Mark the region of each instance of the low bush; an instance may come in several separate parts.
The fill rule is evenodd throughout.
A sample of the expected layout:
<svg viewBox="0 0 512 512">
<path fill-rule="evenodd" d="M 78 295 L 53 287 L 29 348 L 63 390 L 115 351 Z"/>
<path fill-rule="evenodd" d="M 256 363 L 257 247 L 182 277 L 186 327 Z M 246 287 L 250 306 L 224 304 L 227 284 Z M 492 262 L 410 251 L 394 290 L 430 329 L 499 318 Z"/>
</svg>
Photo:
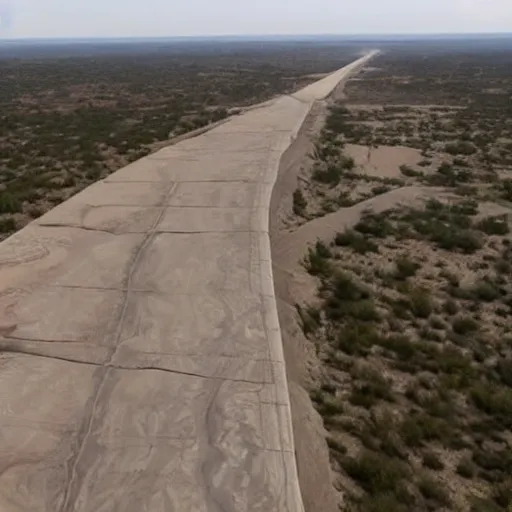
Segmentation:
<svg viewBox="0 0 512 512">
<path fill-rule="evenodd" d="M 459 250 L 466 254 L 472 254 L 483 247 L 483 241 L 474 231 L 465 229 L 463 230 L 448 228 L 440 226 L 438 231 L 432 234 L 431 240 L 436 243 L 438 247 L 449 251 Z"/>
<path fill-rule="evenodd" d="M 443 311 L 447 314 L 451 316 L 455 315 L 458 313 L 459 309 L 457 302 L 452 299 L 449 299 L 444 302 L 443 307 Z"/>
<path fill-rule="evenodd" d="M 471 457 L 465 454 L 459 461 L 456 468 L 457 473 L 464 478 L 469 479 L 474 478 L 476 471 L 476 467 Z"/>
<path fill-rule="evenodd" d="M 417 272 L 421 267 L 420 264 L 412 260 L 406 256 L 401 256 L 395 263 L 395 270 L 393 276 L 395 279 L 402 280 L 406 280 L 407 278 L 415 276 Z"/>
<path fill-rule="evenodd" d="M 308 253 L 304 259 L 303 263 L 307 271 L 312 275 L 325 278 L 332 274 L 333 268 L 329 259 L 333 255 L 329 248 L 321 241 L 318 240 L 314 248 L 309 247 Z"/>
<path fill-rule="evenodd" d="M 365 254 L 369 252 L 378 253 L 379 249 L 377 244 L 371 240 L 353 230 L 347 230 L 342 233 L 338 233 L 335 238 L 335 245 L 342 247 L 349 247 L 353 249 L 355 253 L 361 254 Z"/>
<path fill-rule="evenodd" d="M 339 184 L 342 176 L 343 168 L 338 164 L 330 163 L 326 165 L 316 165 L 313 170 L 312 175 L 312 179 L 320 183 L 328 185 L 334 187 Z"/>
<path fill-rule="evenodd" d="M 511 388 L 485 382 L 481 382 L 474 385 L 470 394 L 474 404 L 477 408 L 493 417 L 499 422 L 507 428 L 512 427 L 512 390 Z"/>
<path fill-rule="evenodd" d="M 355 226 L 354 229 L 360 233 L 378 238 L 385 238 L 393 233 L 394 231 L 392 224 L 386 219 L 384 215 L 378 215 L 371 213 L 366 213 L 363 217 Z"/>
<path fill-rule="evenodd" d="M 14 232 L 16 229 L 16 223 L 14 219 L 12 218 L 6 218 L 4 219 L 0 219 L 0 233 L 7 233 Z"/>
<path fill-rule="evenodd" d="M 452 427 L 444 419 L 434 417 L 424 413 L 420 413 L 405 418 L 400 427 L 400 433 L 407 446 L 412 447 L 420 447 L 426 442 L 437 441 L 448 442 L 454 433 Z"/>
<path fill-rule="evenodd" d="M 410 310 L 414 316 L 425 319 L 429 317 L 433 310 L 433 305 L 431 297 L 429 293 L 425 289 L 417 288 L 413 289 L 409 295 Z"/>
<path fill-rule="evenodd" d="M 457 317 L 452 324 L 452 328 L 455 333 L 461 335 L 465 335 L 477 331 L 479 328 L 478 324 L 473 318 L 469 317 Z"/>
<path fill-rule="evenodd" d="M 293 211 L 295 215 L 304 217 L 308 203 L 301 189 L 297 188 L 293 194 Z"/>
<path fill-rule="evenodd" d="M 380 335 L 372 324 L 365 324 L 358 322 L 357 323 L 349 322 L 348 324 L 343 326 L 338 332 L 337 339 L 338 349 L 350 355 L 358 354 L 359 355 L 364 355 L 375 345 L 379 345 L 381 336 Z"/>
<path fill-rule="evenodd" d="M 478 299 L 485 302 L 492 302 L 499 298 L 501 295 L 499 287 L 493 282 L 488 280 L 481 280 L 474 285 L 471 290 L 471 293 Z"/>
<path fill-rule="evenodd" d="M 447 143 L 444 148 L 446 152 L 452 155 L 470 155 L 475 154 L 477 150 L 473 144 L 467 141 L 461 140 L 455 143 Z"/>
<path fill-rule="evenodd" d="M 22 205 L 20 201 L 14 196 L 8 192 L 0 192 L 0 214 L 7 213 L 17 213 L 22 211 Z"/>
<path fill-rule="evenodd" d="M 357 458 L 346 458 L 343 466 L 348 475 L 355 480 L 370 494 L 375 494 L 385 492 L 396 492 L 403 480 L 409 477 L 410 472 L 406 464 L 386 456 L 367 451 L 363 451 Z"/>
<path fill-rule="evenodd" d="M 510 478 L 504 482 L 501 482 L 496 485 L 493 492 L 493 499 L 499 506 L 508 511 L 512 508 L 512 479 Z"/>
<path fill-rule="evenodd" d="M 489 235 L 507 235 L 510 231 L 507 215 L 499 215 L 501 216 L 488 217 L 480 221 L 476 226 L 480 230 Z"/>
<path fill-rule="evenodd" d="M 389 401 L 393 401 L 392 387 L 391 382 L 387 379 L 378 371 L 369 367 L 364 367 L 356 372 L 354 376 L 356 379 L 352 386 L 352 392 L 348 400 L 354 405 L 370 408 L 381 400 Z"/>
<path fill-rule="evenodd" d="M 444 506 L 450 505 L 450 500 L 449 495 L 446 489 L 442 483 L 429 475 L 423 475 L 420 479 L 418 483 L 418 487 L 421 493 L 426 500 L 432 501 L 439 505 Z"/>
<path fill-rule="evenodd" d="M 379 338 L 379 344 L 386 349 L 396 354 L 399 359 L 403 361 L 407 361 L 413 358 L 416 353 L 417 349 L 415 343 L 411 341 L 407 335 L 389 335 L 391 336 L 383 337 Z"/>
<path fill-rule="evenodd" d="M 424 466 L 430 469 L 437 471 L 443 470 L 445 466 L 444 464 L 436 453 L 432 451 L 428 451 L 423 454 L 422 462 Z"/>
<path fill-rule="evenodd" d="M 353 507 L 347 508 L 351 512 L 408 512 L 411 510 L 409 504 L 400 501 L 399 497 L 392 493 L 380 493 L 370 496 L 366 496 Z"/>
<path fill-rule="evenodd" d="M 414 170 L 414 169 L 407 165 L 401 165 L 400 167 L 400 171 L 404 176 L 409 177 L 417 177 L 422 176 L 425 174 L 423 172 Z"/>
<path fill-rule="evenodd" d="M 317 330 L 321 323 L 321 314 L 320 309 L 316 308 L 312 306 L 308 306 L 304 308 L 297 304 L 296 305 L 296 309 L 299 315 L 301 322 L 301 326 L 303 331 L 306 336 L 313 333 Z"/>
<path fill-rule="evenodd" d="M 347 447 L 337 440 L 331 437 L 327 437 L 327 444 L 330 450 L 331 450 L 339 454 L 345 455 L 347 452 Z"/>
</svg>

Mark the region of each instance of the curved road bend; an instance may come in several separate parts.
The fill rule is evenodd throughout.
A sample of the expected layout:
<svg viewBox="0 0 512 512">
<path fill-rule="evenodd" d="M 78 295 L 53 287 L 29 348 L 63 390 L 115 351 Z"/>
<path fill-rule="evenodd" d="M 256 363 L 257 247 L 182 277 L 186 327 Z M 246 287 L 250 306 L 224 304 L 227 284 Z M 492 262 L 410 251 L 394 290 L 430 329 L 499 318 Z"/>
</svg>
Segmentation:
<svg viewBox="0 0 512 512">
<path fill-rule="evenodd" d="M 269 200 L 280 159 L 316 99 L 326 97 L 340 80 L 362 67 L 371 54 L 290 96 L 281 97 L 235 118 L 203 135 L 166 148 L 127 167 L 83 191 L 0 244 L 0 512 L 301 512 L 302 506 L 295 463 L 288 392 L 272 280 L 268 231 Z"/>
</svg>

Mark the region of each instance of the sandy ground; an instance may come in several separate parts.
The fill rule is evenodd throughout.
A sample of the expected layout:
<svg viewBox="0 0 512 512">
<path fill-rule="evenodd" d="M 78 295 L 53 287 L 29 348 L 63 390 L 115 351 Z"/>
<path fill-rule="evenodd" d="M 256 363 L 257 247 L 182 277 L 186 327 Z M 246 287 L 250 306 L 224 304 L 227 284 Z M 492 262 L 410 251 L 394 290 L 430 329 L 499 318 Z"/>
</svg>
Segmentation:
<svg viewBox="0 0 512 512">
<path fill-rule="evenodd" d="M 413 148 L 401 146 L 386 146 L 370 147 L 363 145 L 347 144 L 344 150 L 347 155 L 353 158 L 357 166 L 370 176 L 375 176 L 385 178 L 396 178 L 403 177 L 400 171 L 400 165 L 416 166 L 423 158 L 420 151 Z"/>
</svg>

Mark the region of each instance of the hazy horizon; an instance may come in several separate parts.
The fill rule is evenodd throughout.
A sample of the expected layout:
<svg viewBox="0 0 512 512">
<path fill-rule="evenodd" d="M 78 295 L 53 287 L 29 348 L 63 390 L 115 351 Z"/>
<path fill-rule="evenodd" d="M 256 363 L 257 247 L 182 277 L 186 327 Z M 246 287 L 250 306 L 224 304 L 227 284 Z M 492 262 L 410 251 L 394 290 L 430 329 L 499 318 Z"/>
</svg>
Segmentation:
<svg viewBox="0 0 512 512">
<path fill-rule="evenodd" d="M 238 40 L 259 41 L 263 40 L 276 41 L 316 40 L 320 41 L 355 40 L 369 40 L 404 39 L 427 39 L 448 38 L 463 39 L 468 37 L 489 38 L 499 37 L 512 38 L 512 31 L 508 32 L 478 32 L 426 33 L 386 33 L 336 34 L 323 33 L 311 34 L 248 34 L 225 34 L 221 35 L 211 34 L 186 35 L 178 36 L 92 36 L 72 37 L 66 36 L 44 37 L 22 37 L 16 38 L 12 37 L 6 38 L 0 37 L 0 42 L 47 41 L 70 41 L 79 42 L 112 41 L 146 41 L 201 40 Z"/>
<path fill-rule="evenodd" d="M 0 0 L 0 39 L 60 39 L 178 37 L 208 37 L 241 35 L 250 37 L 276 35 L 290 36 L 319 35 L 371 35 L 488 34 L 512 32 L 512 1 L 505 0 L 416 0 L 412 6 L 409 0 L 359 0 L 356 5 L 347 6 L 336 0 L 297 0 L 291 5 L 288 0 L 259 0 L 255 2 L 235 0 L 190 0 L 172 5 L 166 0 L 76 0 L 73 4 L 67 0 Z"/>
</svg>

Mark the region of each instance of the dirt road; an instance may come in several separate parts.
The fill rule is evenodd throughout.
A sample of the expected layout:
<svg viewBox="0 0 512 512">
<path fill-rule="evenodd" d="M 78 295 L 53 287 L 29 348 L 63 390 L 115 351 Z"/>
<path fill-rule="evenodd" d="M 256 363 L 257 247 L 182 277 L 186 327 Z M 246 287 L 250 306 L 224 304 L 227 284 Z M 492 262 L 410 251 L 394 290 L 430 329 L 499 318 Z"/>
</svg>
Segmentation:
<svg viewBox="0 0 512 512">
<path fill-rule="evenodd" d="M 300 511 L 303 507 L 298 483 L 288 390 L 274 292 L 268 232 L 269 203 L 281 156 L 296 135 L 314 100 L 329 94 L 339 81 L 366 62 L 369 55 L 291 96 L 282 97 L 234 118 L 209 132 L 164 149 L 121 170 L 70 199 L 0 245 L 0 511 L 5 512 L 171 512 Z"/>
</svg>

